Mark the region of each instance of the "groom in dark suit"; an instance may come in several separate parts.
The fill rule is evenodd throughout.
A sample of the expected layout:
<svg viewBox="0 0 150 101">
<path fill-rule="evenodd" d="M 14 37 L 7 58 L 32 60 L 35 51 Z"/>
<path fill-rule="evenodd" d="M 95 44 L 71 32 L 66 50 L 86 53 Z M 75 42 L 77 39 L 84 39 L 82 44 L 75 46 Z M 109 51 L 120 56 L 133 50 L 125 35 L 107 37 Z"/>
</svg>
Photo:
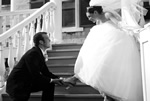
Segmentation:
<svg viewBox="0 0 150 101">
<path fill-rule="evenodd" d="M 9 95 L 13 101 L 28 101 L 31 92 L 43 91 L 42 92 L 42 101 L 53 101 L 54 97 L 54 92 L 55 84 L 57 84 L 62 85 L 63 83 L 61 79 L 59 79 L 59 77 L 49 72 L 48 68 L 45 62 L 44 53 L 46 49 L 50 47 L 50 40 L 46 32 L 40 32 L 36 34 L 35 34 L 33 39 L 35 46 L 29 50 L 25 53 L 17 64 L 13 69 L 10 74 L 7 80 L 6 87 L 6 91 Z"/>
</svg>

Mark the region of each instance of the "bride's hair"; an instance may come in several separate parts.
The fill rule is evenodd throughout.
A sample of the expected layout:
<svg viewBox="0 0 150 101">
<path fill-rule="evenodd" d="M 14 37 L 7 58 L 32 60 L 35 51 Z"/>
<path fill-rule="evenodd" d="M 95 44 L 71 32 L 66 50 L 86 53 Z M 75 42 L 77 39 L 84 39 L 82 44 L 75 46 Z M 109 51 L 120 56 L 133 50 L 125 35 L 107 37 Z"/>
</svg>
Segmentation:
<svg viewBox="0 0 150 101">
<path fill-rule="evenodd" d="M 94 13 L 94 11 L 96 11 L 100 14 L 103 13 L 103 10 L 101 6 L 89 6 L 91 7 L 87 7 L 87 12 L 90 13 Z"/>
<path fill-rule="evenodd" d="M 118 24 L 118 21 L 121 21 L 120 17 L 116 15 L 114 15 L 116 14 L 108 11 L 107 12 L 103 11 L 103 10 L 102 6 L 90 6 L 88 7 L 87 8 L 87 12 L 93 14 L 95 10 L 96 11 L 101 15 L 102 14 L 104 14 L 105 18 L 109 20 L 110 20 L 116 24 Z M 118 13 L 120 10 L 117 10 Z"/>
<path fill-rule="evenodd" d="M 89 6 L 91 7 L 87 7 L 87 12 L 93 14 L 94 12 L 95 11 L 96 11 L 100 14 L 104 13 L 103 12 L 103 10 L 101 6 Z M 106 18 L 106 19 L 110 19 L 110 17 L 114 17 L 112 13 L 108 12 L 105 12 L 104 14 Z"/>
</svg>

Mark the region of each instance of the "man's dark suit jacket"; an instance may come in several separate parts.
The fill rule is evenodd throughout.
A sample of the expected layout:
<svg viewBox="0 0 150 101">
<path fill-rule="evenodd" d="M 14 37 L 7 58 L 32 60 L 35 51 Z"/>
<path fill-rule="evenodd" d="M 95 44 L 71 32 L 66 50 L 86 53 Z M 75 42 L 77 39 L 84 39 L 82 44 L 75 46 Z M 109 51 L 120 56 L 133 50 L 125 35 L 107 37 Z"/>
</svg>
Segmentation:
<svg viewBox="0 0 150 101">
<path fill-rule="evenodd" d="M 6 91 L 9 95 L 14 96 L 22 95 L 27 93 L 30 92 L 32 84 L 36 82 L 36 83 L 40 85 L 40 83 L 44 84 L 45 83 L 50 83 L 51 78 L 57 78 L 59 77 L 55 75 L 50 72 L 49 71 L 47 66 L 45 62 L 45 59 L 40 48 L 36 47 L 33 47 L 33 48 L 26 52 L 22 57 L 16 66 L 15 65 L 9 76 L 7 80 L 6 87 Z"/>
</svg>

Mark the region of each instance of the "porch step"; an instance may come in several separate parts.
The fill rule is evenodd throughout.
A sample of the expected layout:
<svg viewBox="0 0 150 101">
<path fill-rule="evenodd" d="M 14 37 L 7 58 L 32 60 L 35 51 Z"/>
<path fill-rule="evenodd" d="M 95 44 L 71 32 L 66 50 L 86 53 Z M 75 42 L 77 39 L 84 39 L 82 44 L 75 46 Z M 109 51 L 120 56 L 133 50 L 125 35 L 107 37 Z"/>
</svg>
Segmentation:
<svg viewBox="0 0 150 101">
<path fill-rule="evenodd" d="M 66 89 L 66 86 L 62 86 L 56 85 L 55 89 L 55 93 L 58 94 L 99 94 L 99 92 L 90 86 L 85 84 L 78 80 L 75 86 L 70 88 L 71 89 Z M 54 74 L 60 77 L 64 77 L 65 78 L 70 77 L 74 75 L 73 73 L 56 73 Z"/>
<path fill-rule="evenodd" d="M 68 90 L 66 86 L 62 86 L 56 85 L 55 90 L 55 94 L 99 94 L 99 92 L 90 86 L 80 82 L 79 80 L 76 85 L 74 87 L 70 87 Z"/>
<path fill-rule="evenodd" d="M 56 50 L 65 49 L 80 49 L 82 45 L 83 44 L 70 43 L 66 44 L 53 44 L 52 46 L 52 50 Z"/>
<path fill-rule="evenodd" d="M 53 73 L 74 73 L 74 64 L 50 64 L 49 66 L 48 64 L 48 69 Z"/>
<path fill-rule="evenodd" d="M 102 96 L 99 94 L 55 94 L 54 99 L 54 101 L 103 101 L 104 100 Z M 30 98 L 29 101 L 41 101 L 41 92 L 37 93 L 32 93 Z M 3 101 L 11 101 L 8 95 L 7 94 L 3 94 L 2 97 L 4 98 Z"/>
<path fill-rule="evenodd" d="M 71 73 L 67 72 L 69 73 L 53 73 L 56 75 L 60 77 L 70 77 L 74 75 L 74 73 Z"/>
<path fill-rule="evenodd" d="M 63 56 L 77 56 L 79 52 L 80 49 L 58 49 L 60 50 L 56 49 L 58 50 L 51 50 L 47 51 L 49 57 L 57 57 L 60 56 L 58 57 Z"/>
<path fill-rule="evenodd" d="M 54 44 L 56 45 L 52 45 L 52 50 L 48 50 L 48 61 L 46 62 L 49 70 L 56 75 L 60 76 L 61 77 L 69 77 L 73 75 L 74 75 L 74 65 L 81 47 L 83 45 L 81 44 Z M 55 90 L 54 101 L 102 101 L 104 100 L 102 96 L 99 93 L 99 92 L 90 86 L 83 83 L 79 81 L 78 81 L 76 85 L 75 86 L 68 89 L 66 89 L 66 86 L 61 86 L 57 85 L 55 86 Z M 29 101 L 41 101 L 41 92 L 36 92 L 38 93 L 32 93 Z M 5 94 L 2 94 L 3 101 L 11 101 L 8 95 L 4 93 Z"/>
<path fill-rule="evenodd" d="M 63 56 L 59 57 L 48 57 L 48 61 L 47 62 L 46 61 L 47 65 L 58 64 L 75 64 L 75 63 L 77 56 Z"/>
</svg>

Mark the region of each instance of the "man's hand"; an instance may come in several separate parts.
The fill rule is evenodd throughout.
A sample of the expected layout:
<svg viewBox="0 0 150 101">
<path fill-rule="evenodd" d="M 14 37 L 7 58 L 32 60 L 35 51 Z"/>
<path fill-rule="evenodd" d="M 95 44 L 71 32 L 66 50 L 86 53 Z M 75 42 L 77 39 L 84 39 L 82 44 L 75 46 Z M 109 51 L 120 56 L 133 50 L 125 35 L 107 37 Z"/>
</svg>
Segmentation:
<svg viewBox="0 0 150 101">
<path fill-rule="evenodd" d="M 55 79 L 51 79 L 51 82 L 59 85 L 64 85 L 64 84 L 62 80 L 63 79 L 57 79 L 59 78 Z"/>
</svg>

